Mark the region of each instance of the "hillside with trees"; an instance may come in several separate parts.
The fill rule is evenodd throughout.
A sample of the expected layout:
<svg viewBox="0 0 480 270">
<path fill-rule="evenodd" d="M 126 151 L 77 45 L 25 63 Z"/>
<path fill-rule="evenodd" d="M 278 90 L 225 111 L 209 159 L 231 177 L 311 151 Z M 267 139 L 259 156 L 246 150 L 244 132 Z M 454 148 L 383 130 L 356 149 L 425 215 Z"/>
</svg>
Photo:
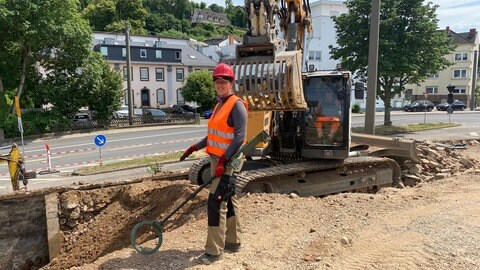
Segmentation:
<svg viewBox="0 0 480 270">
<path fill-rule="evenodd" d="M 209 38 L 218 37 L 223 37 L 227 35 L 233 34 L 241 36 L 244 32 L 247 25 L 247 17 L 243 6 L 234 6 L 232 0 L 225 0 L 225 7 L 214 4 L 207 6 L 205 2 L 196 3 L 190 0 L 134 0 L 130 1 L 116 0 L 81 0 L 81 13 L 85 19 L 89 21 L 93 31 L 119 32 L 123 32 L 127 22 L 131 25 L 131 32 L 134 34 L 145 34 L 165 37 L 184 38 L 193 38 L 201 41 Z M 215 25 L 211 23 L 207 23 L 195 25 L 191 23 L 190 17 L 195 9 L 209 10 L 214 12 L 226 14 L 231 23 L 230 25 Z"/>
</svg>

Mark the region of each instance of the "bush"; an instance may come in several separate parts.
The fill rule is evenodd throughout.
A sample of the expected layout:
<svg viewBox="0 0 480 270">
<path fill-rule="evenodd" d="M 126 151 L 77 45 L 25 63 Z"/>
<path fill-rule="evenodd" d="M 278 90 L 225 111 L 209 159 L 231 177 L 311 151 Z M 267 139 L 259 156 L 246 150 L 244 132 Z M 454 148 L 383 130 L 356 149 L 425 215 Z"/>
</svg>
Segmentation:
<svg viewBox="0 0 480 270">
<path fill-rule="evenodd" d="M 24 136 L 34 135 L 38 134 L 49 133 L 64 131 L 70 129 L 70 127 L 72 120 L 64 118 L 64 116 L 57 113 L 50 111 L 44 112 L 34 111 L 29 112 L 25 112 L 22 116 L 22 124 L 24 132 Z M 4 121 L 0 126 L 0 128 L 4 129 L 5 138 L 9 138 L 20 137 L 20 133 L 18 129 L 18 124 L 17 117 L 11 114 L 6 117 Z"/>
<path fill-rule="evenodd" d="M 352 113 L 360 113 L 361 111 L 360 105 L 358 104 L 354 104 L 352 107 Z"/>
</svg>

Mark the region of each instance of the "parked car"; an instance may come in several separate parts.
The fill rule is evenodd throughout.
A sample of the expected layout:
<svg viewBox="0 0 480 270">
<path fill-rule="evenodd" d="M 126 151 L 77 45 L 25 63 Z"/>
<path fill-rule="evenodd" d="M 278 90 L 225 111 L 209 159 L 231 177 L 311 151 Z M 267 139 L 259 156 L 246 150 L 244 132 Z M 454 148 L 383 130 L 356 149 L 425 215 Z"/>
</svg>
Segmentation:
<svg viewBox="0 0 480 270">
<path fill-rule="evenodd" d="M 176 104 L 169 108 L 167 112 L 175 114 L 179 114 L 192 115 L 194 114 L 195 108 L 191 107 L 188 105 L 183 104 L 179 105 L 180 104 Z M 188 110 L 186 109 L 184 108 L 188 108 Z"/>
<path fill-rule="evenodd" d="M 408 111 L 412 112 L 419 111 L 423 111 L 428 110 L 426 111 L 431 111 L 433 110 L 435 106 L 433 102 L 428 100 L 416 100 L 418 101 L 413 101 L 413 102 L 404 106 L 404 111 L 408 112 Z"/>
<path fill-rule="evenodd" d="M 206 119 L 209 119 L 213 113 L 213 109 L 209 109 L 211 110 L 204 111 L 202 116 Z"/>
<path fill-rule="evenodd" d="M 114 112 L 113 115 L 114 118 L 127 118 L 128 116 L 128 106 L 121 106 L 120 109 Z"/>
<path fill-rule="evenodd" d="M 463 101 L 455 100 L 451 105 L 453 110 L 458 110 L 462 111 L 466 109 L 467 107 L 467 106 Z M 450 104 L 447 103 L 447 101 L 436 106 L 437 110 L 442 111 L 446 111 Z"/>
<path fill-rule="evenodd" d="M 74 122 L 90 122 L 92 120 L 89 114 L 87 113 L 78 113 L 74 116 L 73 121 Z"/>
<path fill-rule="evenodd" d="M 185 111 L 195 113 L 197 108 L 199 108 L 197 107 L 199 106 L 195 107 L 185 104 L 177 104 L 173 106 L 178 106 L 182 108 Z"/>
<path fill-rule="evenodd" d="M 170 118 L 167 113 L 159 109 L 151 108 L 145 108 L 143 109 L 142 122 L 145 123 L 157 123 L 170 122 Z"/>
</svg>

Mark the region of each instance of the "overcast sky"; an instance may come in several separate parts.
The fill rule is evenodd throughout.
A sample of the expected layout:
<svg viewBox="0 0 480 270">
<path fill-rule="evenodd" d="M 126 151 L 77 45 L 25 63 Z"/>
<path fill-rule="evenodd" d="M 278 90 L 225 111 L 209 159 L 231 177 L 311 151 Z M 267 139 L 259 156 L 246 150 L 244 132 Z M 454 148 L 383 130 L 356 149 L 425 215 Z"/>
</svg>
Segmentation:
<svg viewBox="0 0 480 270">
<path fill-rule="evenodd" d="M 437 17 L 439 20 L 439 28 L 443 29 L 447 26 L 450 26 L 450 29 L 458 33 L 461 32 L 467 32 L 471 28 L 475 28 L 480 32 L 480 0 L 431 0 L 431 2 L 440 6 L 437 10 Z M 223 6 L 225 5 L 225 0 L 193 0 L 196 2 L 203 2 L 207 3 L 207 6 L 213 3 Z M 234 5 L 244 5 L 244 0 L 233 0 Z M 310 0 L 311 3 L 316 1 L 314 0 Z M 430 1 L 425 1 L 426 3 Z"/>
</svg>

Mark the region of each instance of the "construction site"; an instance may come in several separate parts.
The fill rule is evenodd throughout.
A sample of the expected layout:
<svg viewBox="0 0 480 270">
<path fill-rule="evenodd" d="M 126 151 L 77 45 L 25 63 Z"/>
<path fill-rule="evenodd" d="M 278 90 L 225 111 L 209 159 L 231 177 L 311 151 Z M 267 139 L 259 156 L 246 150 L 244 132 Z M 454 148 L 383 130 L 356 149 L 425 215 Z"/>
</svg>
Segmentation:
<svg viewBox="0 0 480 270">
<path fill-rule="evenodd" d="M 480 201 L 480 143 L 475 140 L 457 142 L 425 142 L 416 144 L 421 163 L 403 162 L 402 167 L 402 182 L 398 187 L 382 188 L 376 193 L 342 193 L 316 197 L 300 197 L 296 194 L 240 193 L 243 240 L 243 249 L 236 253 L 225 253 L 224 259 L 211 265 L 207 269 L 449 269 L 478 269 L 480 263 L 478 254 L 480 237 L 478 208 Z M 206 233 L 206 209 L 207 191 L 203 190 L 171 218 L 164 228 L 163 244 L 160 250 L 151 255 L 141 255 L 130 246 L 130 233 L 135 224 L 143 220 L 160 220 L 198 187 L 187 180 L 187 171 L 162 172 L 152 177 L 84 185 L 74 185 L 25 192 L 21 191 L 0 197 L 0 212 L 2 227 L 0 264 L 2 269 L 204 269 L 195 259 L 202 254 Z M 153 247 L 156 243 L 154 231 L 139 234 L 137 241 L 148 247 Z"/>
</svg>

